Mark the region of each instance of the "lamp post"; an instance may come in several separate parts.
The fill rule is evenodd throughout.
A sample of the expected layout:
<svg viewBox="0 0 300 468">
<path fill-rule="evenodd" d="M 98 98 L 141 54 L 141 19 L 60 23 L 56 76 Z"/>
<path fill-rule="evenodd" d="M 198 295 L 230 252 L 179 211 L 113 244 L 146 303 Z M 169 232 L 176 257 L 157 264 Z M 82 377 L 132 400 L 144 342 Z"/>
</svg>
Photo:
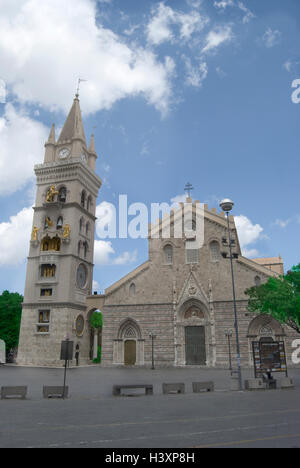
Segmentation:
<svg viewBox="0 0 300 468">
<path fill-rule="evenodd" d="M 151 337 L 152 343 L 152 368 L 150 369 L 154 370 L 155 369 L 154 362 L 154 340 L 156 339 L 156 335 L 151 332 L 149 335 L 150 339 Z"/>
<path fill-rule="evenodd" d="M 236 299 L 235 286 L 233 266 L 233 258 L 238 258 L 237 254 L 233 254 L 232 249 L 233 244 L 234 245 L 235 241 L 231 239 L 230 225 L 229 218 L 229 213 L 233 210 L 234 202 L 229 199 L 224 199 L 220 204 L 221 209 L 226 213 L 227 221 L 228 233 L 230 256 L 232 282 L 233 298 L 234 308 L 235 324 L 236 338 L 237 360 L 238 372 L 239 388 L 241 392 L 243 389 L 242 381 L 241 364 L 241 357 L 240 350 L 239 335 L 238 320 Z"/>
<path fill-rule="evenodd" d="M 231 339 L 233 334 L 232 330 L 227 330 L 225 333 L 226 338 L 227 336 L 228 342 L 229 359 L 229 370 L 232 371 L 232 363 L 231 346 Z"/>
</svg>

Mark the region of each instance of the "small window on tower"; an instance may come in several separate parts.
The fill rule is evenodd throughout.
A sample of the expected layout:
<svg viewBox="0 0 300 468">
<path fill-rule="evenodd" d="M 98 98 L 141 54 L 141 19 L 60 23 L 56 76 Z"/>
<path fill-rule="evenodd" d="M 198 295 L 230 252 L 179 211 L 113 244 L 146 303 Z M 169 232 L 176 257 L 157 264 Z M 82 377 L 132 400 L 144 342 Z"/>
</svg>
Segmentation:
<svg viewBox="0 0 300 468">
<path fill-rule="evenodd" d="M 50 310 L 43 310 L 39 311 L 39 324 L 49 324 L 50 322 Z"/>
<path fill-rule="evenodd" d="M 90 211 L 92 204 L 92 198 L 93 197 L 89 196 L 87 202 L 87 210 Z"/>
<path fill-rule="evenodd" d="M 54 265 L 47 264 L 43 264 L 41 267 L 41 277 L 44 278 L 54 278 L 56 273 L 56 266 Z"/>
<path fill-rule="evenodd" d="M 41 297 L 51 297 L 52 295 L 52 289 L 41 289 Z"/>
<path fill-rule="evenodd" d="M 83 189 L 81 196 L 81 205 L 84 209 L 85 208 L 86 202 L 86 193 Z"/>
<path fill-rule="evenodd" d="M 59 191 L 58 200 L 59 202 L 64 203 L 66 202 L 67 195 L 67 191 L 65 187 L 62 187 Z"/>
<path fill-rule="evenodd" d="M 57 230 L 59 230 L 63 228 L 63 217 L 59 217 L 57 221 Z"/>
</svg>

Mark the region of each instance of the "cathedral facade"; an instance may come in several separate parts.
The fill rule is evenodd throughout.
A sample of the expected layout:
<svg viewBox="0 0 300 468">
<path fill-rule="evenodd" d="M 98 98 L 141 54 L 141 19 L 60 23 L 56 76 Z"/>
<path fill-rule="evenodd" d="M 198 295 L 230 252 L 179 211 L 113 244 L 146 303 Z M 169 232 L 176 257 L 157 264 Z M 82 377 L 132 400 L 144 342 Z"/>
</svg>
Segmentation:
<svg viewBox="0 0 300 468">
<path fill-rule="evenodd" d="M 149 227 L 149 252 L 147 261 L 106 290 L 104 295 L 92 293 L 96 199 L 102 182 L 95 172 L 97 155 L 93 135 L 88 148 L 82 121 L 78 96 L 77 94 L 58 141 L 53 126 L 47 143 L 44 163 L 35 167 L 37 182 L 37 192 L 27 270 L 19 347 L 17 362 L 22 365 L 61 366 L 60 355 L 61 342 L 67 338 L 73 341 L 80 353 L 80 364 L 89 364 L 97 354 L 97 345 L 102 344 L 102 366 L 134 366 L 151 367 L 154 358 L 155 366 L 164 367 L 198 366 L 203 367 L 229 367 L 229 355 L 236 355 L 234 309 L 230 261 L 228 257 L 228 227 L 225 214 L 202 204 L 203 245 L 197 246 L 191 233 L 175 236 L 175 225 L 179 218 L 185 224 L 185 206 L 190 206 L 192 230 L 199 203 L 189 198 L 166 218 Z M 289 361 L 292 353 L 293 332 L 268 316 L 254 316 L 247 311 L 246 289 L 267 281 L 269 277 L 284 273 L 282 258 L 250 260 L 242 256 L 234 218 L 230 216 L 229 227 L 234 249 L 234 270 L 242 366 L 252 366 L 252 342 L 262 340 L 284 340 Z M 104 314 L 101 344 L 91 327 L 90 317 L 98 309 Z M 165 235 L 165 223 L 170 227 L 169 236 Z"/>
</svg>

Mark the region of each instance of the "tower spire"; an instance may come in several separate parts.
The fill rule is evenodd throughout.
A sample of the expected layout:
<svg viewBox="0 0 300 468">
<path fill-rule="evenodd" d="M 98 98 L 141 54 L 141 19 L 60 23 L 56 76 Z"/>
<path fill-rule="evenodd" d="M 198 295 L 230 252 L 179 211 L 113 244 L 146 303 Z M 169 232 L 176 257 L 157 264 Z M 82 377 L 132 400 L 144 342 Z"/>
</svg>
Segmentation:
<svg viewBox="0 0 300 468">
<path fill-rule="evenodd" d="M 62 144 L 66 142 L 70 142 L 74 139 L 81 140 L 86 147 L 86 139 L 83 125 L 81 112 L 79 100 L 79 96 L 80 95 L 76 94 L 73 104 L 65 123 L 59 138 L 58 140 L 58 144 Z"/>
</svg>

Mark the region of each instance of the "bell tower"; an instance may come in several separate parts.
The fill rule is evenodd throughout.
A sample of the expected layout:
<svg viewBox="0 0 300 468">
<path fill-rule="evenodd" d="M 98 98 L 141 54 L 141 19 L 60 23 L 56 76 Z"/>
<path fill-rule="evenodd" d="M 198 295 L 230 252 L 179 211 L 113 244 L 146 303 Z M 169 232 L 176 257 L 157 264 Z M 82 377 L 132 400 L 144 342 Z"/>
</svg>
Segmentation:
<svg viewBox="0 0 300 468">
<path fill-rule="evenodd" d="M 49 137 L 45 145 L 45 156 L 43 164 L 34 167 L 37 180 L 37 191 L 27 269 L 17 363 L 24 365 L 61 365 L 60 356 L 60 344 L 67 336 L 80 346 L 80 363 L 87 363 L 90 358 L 90 339 L 86 313 L 86 297 L 92 293 L 96 200 L 103 181 L 95 173 L 97 155 L 95 149 L 94 135 L 92 135 L 89 147 L 87 147 L 78 94 L 76 94 L 73 104 L 57 142 L 53 124 Z"/>
</svg>

